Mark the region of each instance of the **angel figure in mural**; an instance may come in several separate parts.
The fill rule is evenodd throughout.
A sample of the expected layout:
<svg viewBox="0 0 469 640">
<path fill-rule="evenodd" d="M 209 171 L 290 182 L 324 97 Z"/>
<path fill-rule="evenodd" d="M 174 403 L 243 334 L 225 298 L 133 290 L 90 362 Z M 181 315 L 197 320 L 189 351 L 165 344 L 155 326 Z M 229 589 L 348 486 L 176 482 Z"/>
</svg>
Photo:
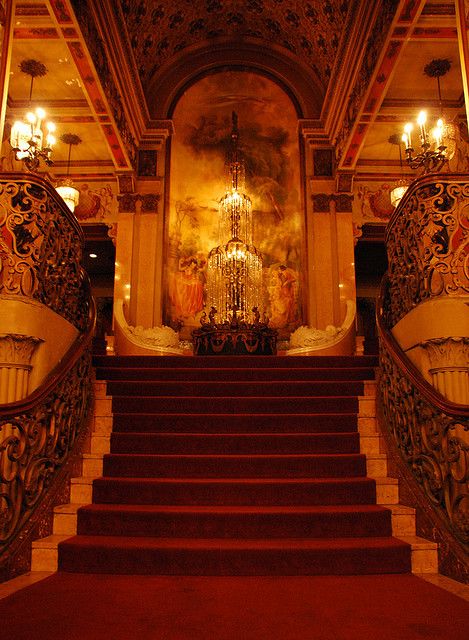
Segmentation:
<svg viewBox="0 0 469 640">
<path fill-rule="evenodd" d="M 172 281 L 170 288 L 170 300 L 175 309 L 175 315 L 180 318 L 195 317 L 196 314 L 204 308 L 203 300 L 204 286 L 202 276 L 202 272 L 204 264 L 193 255 L 188 257 L 180 257 L 178 265 L 178 272 L 173 274 Z"/>
<path fill-rule="evenodd" d="M 270 302 L 270 325 L 277 328 L 285 327 L 290 323 L 295 321 L 296 315 L 296 310 L 298 283 L 298 275 L 296 271 L 283 263 L 278 266 L 271 269 L 269 281 L 267 288 Z"/>
</svg>

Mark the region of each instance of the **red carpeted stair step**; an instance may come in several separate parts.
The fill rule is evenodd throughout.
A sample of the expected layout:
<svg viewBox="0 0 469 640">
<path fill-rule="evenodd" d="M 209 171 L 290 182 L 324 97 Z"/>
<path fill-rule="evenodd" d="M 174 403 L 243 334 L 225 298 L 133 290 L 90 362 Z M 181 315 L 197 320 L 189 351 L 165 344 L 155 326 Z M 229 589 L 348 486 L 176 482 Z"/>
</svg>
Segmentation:
<svg viewBox="0 0 469 640">
<path fill-rule="evenodd" d="M 318 539 L 286 538 L 278 539 L 170 538 L 109 536 L 75 536 L 59 544 L 59 570 L 77 572 L 135 574 L 188 575 L 330 575 L 403 573 L 410 571 L 410 557 L 408 545 L 391 537 Z"/>
<path fill-rule="evenodd" d="M 357 413 L 327 413 L 283 414 L 261 413 L 240 415 L 236 414 L 214 413 L 203 414 L 179 413 L 125 413 L 123 408 L 122 413 L 113 413 L 113 432 L 150 432 L 167 431 L 185 433 L 189 432 L 222 433 L 262 431 L 284 433 L 313 432 L 320 433 L 331 433 L 352 432 L 357 430 Z"/>
<path fill-rule="evenodd" d="M 211 479 L 189 478 L 143 478 L 103 477 L 93 481 L 93 503 L 192 505 L 349 505 L 373 504 L 376 499 L 376 486 L 374 480 L 366 477 L 340 478 L 299 478 L 291 479 L 279 478 Z"/>
<path fill-rule="evenodd" d="M 366 457 L 360 454 L 317 454 L 295 455 L 156 455 L 134 454 L 106 454 L 103 459 L 103 475 L 118 477 L 283 477 L 337 477 L 364 476 L 366 472 Z"/>
<path fill-rule="evenodd" d="M 313 434 L 244 433 L 240 434 L 174 433 L 112 433 L 111 438 L 111 453 L 165 454 L 249 454 L 338 453 L 359 453 L 359 433 L 342 433 L 339 439 L 336 434 L 325 433 Z"/>
<path fill-rule="evenodd" d="M 112 505 L 99 504 L 82 507 L 78 512 L 78 535 L 107 535 L 169 537 L 178 536 L 202 538 L 275 538 L 294 537 L 307 538 L 377 537 L 391 535 L 391 514 L 389 510 L 376 505 L 330 506 L 211 506 Z"/>
<path fill-rule="evenodd" d="M 173 412 L 177 413 L 186 412 L 193 414 L 202 413 L 223 413 L 252 414 L 273 412 L 278 413 L 324 413 L 329 412 L 334 413 L 341 412 L 348 413 L 358 411 L 358 398 L 353 396 L 300 397 L 200 397 L 182 396 L 178 397 L 170 396 L 162 396 L 158 397 L 150 396 L 114 396 L 112 400 L 112 411 L 119 413 L 124 412 L 129 413 L 134 411 L 140 413 L 164 412 L 166 413 Z"/>
<path fill-rule="evenodd" d="M 114 414 L 110 453 L 103 457 L 103 477 L 93 481 L 93 504 L 78 510 L 78 535 L 59 545 L 59 569 L 74 572 L 181 575 L 302 575 L 406 572 L 410 571 L 410 547 L 391 536 L 390 511 L 376 505 L 376 484 L 366 476 L 366 457 L 359 453 L 358 424 L 358 397 L 364 393 L 363 380 L 372 378 L 376 357 L 146 357 L 95 357 L 99 377 L 107 380 Z"/>
<path fill-rule="evenodd" d="M 181 368 L 185 367 L 189 369 L 198 368 L 239 368 L 243 369 L 250 368 L 308 368 L 313 369 L 317 367 L 322 368 L 367 367 L 377 367 L 379 363 L 377 356 L 366 355 L 362 356 L 228 356 L 199 356 L 195 357 L 171 356 L 98 356 L 93 357 L 94 366 L 108 369 L 117 367 L 144 368 Z"/>
<path fill-rule="evenodd" d="M 213 381 L 209 383 L 196 381 L 125 381 L 107 382 L 107 391 L 109 395 L 120 396 L 179 396 L 214 397 L 254 397 L 281 396 L 285 397 L 298 396 L 350 396 L 363 395 L 364 386 L 363 382 L 353 381 L 254 381 L 247 382 L 233 381 Z"/>
<path fill-rule="evenodd" d="M 122 380 L 169 381 L 202 381 L 206 382 L 215 381 L 284 381 L 305 380 L 315 381 L 338 380 L 349 381 L 356 380 L 360 381 L 374 379 L 375 375 L 374 367 L 340 367 L 330 368 L 320 367 L 314 368 L 310 366 L 293 368 L 283 367 L 248 368 L 234 367 L 230 368 L 196 367 L 192 368 L 184 367 L 177 368 L 159 367 L 99 367 L 96 371 L 96 378 L 112 381 Z"/>
</svg>

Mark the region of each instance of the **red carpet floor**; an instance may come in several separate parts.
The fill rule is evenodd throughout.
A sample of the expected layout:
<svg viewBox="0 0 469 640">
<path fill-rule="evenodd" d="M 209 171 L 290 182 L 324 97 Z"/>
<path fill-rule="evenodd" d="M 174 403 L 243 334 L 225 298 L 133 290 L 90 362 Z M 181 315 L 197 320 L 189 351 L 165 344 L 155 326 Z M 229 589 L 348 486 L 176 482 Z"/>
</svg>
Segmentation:
<svg viewBox="0 0 469 640">
<path fill-rule="evenodd" d="M 287 357 L 96 357 L 97 377 L 107 381 L 107 389 L 112 398 L 114 421 L 110 453 L 104 456 L 103 477 L 93 483 L 93 504 L 78 510 L 78 535 L 59 545 L 59 567 L 62 571 L 117 574 L 245 576 L 330 575 L 404 573 L 410 571 L 410 546 L 392 537 L 390 511 L 376 504 L 375 482 L 366 477 L 366 457 L 361 453 L 357 425 L 358 399 L 364 392 L 364 380 L 374 378 L 374 357 L 291 358 Z"/>
<path fill-rule="evenodd" d="M 0 637 L 11 640 L 467 640 L 469 625 L 469 603 L 411 575 L 295 577 L 194 577 L 118 576 L 58 573 L 0 601 Z"/>
</svg>

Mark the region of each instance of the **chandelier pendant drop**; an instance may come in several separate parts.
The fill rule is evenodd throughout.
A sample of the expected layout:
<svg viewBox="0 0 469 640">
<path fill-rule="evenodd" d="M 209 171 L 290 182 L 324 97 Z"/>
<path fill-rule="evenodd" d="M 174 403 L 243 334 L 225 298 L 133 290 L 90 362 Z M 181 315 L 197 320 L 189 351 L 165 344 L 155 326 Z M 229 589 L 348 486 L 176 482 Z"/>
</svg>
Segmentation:
<svg viewBox="0 0 469 640">
<path fill-rule="evenodd" d="M 232 321 L 233 317 L 246 322 L 253 322 L 263 299 L 262 284 L 262 256 L 253 243 L 253 228 L 251 200 L 244 192 L 244 166 L 239 155 L 238 145 L 239 133 L 237 121 L 237 115 L 232 113 L 233 124 L 229 162 L 229 178 L 226 192 L 219 202 L 219 235 L 221 244 L 211 250 L 208 257 L 207 286 L 207 307 L 216 309 L 218 323 Z"/>
</svg>

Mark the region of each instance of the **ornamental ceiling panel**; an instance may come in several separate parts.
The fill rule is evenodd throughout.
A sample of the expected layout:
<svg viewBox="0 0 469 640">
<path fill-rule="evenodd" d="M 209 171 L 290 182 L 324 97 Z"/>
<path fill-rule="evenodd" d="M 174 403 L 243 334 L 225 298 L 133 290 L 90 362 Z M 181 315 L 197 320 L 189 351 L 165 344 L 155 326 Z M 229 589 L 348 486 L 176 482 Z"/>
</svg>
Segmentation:
<svg viewBox="0 0 469 640">
<path fill-rule="evenodd" d="M 287 50 L 301 58 L 314 71 L 325 89 L 327 86 L 337 57 L 348 16 L 357 9 L 358 1 L 331 0 L 303 2 L 296 0 L 276 0 L 269 2 L 262 0 L 205 0 L 190 3 L 186 0 L 120 0 L 135 60 L 143 88 L 147 85 L 160 67 L 174 55 L 189 47 L 209 42 L 219 38 L 250 38 L 276 45 Z"/>
</svg>

